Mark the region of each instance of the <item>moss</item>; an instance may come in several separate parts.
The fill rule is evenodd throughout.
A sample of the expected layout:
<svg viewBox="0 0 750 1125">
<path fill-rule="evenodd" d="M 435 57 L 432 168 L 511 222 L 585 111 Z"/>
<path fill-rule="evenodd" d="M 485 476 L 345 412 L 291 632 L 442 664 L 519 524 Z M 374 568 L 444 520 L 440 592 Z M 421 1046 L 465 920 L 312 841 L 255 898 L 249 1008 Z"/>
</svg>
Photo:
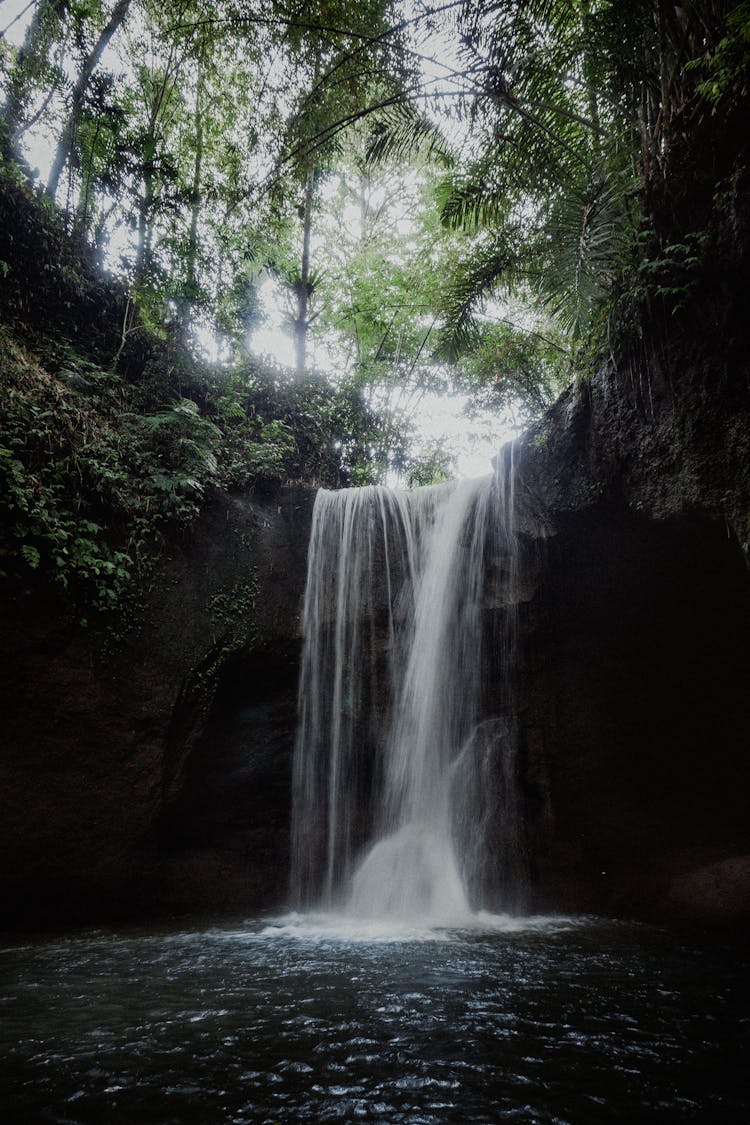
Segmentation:
<svg viewBox="0 0 750 1125">
<path fill-rule="evenodd" d="M 210 599 L 209 608 L 212 623 L 217 633 L 225 636 L 228 650 L 237 647 L 237 642 L 243 642 L 254 648 L 259 637 L 255 615 L 257 601 L 260 589 L 257 571 L 254 567 L 246 580 L 234 584 L 230 590 L 219 591 Z"/>
<path fill-rule="evenodd" d="M 536 450 L 543 451 L 547 449 L 554 432 L 554 427 L 552 419 L 548 418 L 535 426 L 530 432 L 528 444 Z"/>
</svg>

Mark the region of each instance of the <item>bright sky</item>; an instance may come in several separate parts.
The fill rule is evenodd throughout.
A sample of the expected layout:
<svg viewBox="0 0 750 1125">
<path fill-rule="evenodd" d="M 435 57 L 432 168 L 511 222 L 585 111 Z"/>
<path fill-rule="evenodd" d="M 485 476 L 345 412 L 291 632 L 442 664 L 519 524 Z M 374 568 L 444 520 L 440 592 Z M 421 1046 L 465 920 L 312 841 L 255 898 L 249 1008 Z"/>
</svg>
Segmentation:
<svg viewBox="0 0 750 1125">
<path fill-rule="evenodd" d="M 417 433 L 418 444 L 426 446 L 436 442 L 456 457 L 457 473 L 463 477 L 481 476 L 492 470 L 491 460 L 503 444 L 518 435 L 518 429 L 494 413 L 487 412 L 468 418 L 464 412 L 467 401 L 466 396 L 451 396 L 427 391 L 415 402 L 411 413 Z M 273 283 L 270 279 L 260 288 L 267 319 L 266 324 L 254 332 L 252 339 L 252 351 L 259 356 L 265 355 L 282 364 L 293 367 L 295 360 L 292 337 L 282 327 L 283 312 L 279 303 L 273 299 Z M 320 370 L 335 371 L 335 359 L 320 345 L 312 357 Z"/>
<path fill-rule="evenodd" d="M 34 5 L 28 3 L 28 0 L 5 0 L 0 6 L 0 30 L 4 32 L 8 42 L 17 45 L 22 41 L 27 25 L 30 21 Z"/>
<path fill-rule="evenodd" d="M 500 446 L 517 434 L 517 430 L 495 415 L 489 414 L 469 419 L 464 414 L 466 398 L 426 393 L 414 405 L 414 424 L 425 445 L 436 442 L 456 457 L 457 472 L 462 476 L 478 476 L 491 471 L 491 460 Z M 283 327 L 283 307 L 273 284 L 270 280 L 260 288 L 266 315 L 266 324 L 254 332 L 251 342 L 252 351 L 259 356 L 266 355 L 286 366 L 294 366 L 293 342 L 290 335 Z M 34 8 L 27 0 L 4 0 L 0 5 L 0 30 L 9 44 L 18 45 L 22 42 Z M 37 167 L 43 180 L 49 168 L 51 157 L 51 140 L 38 129 L 27 140 L 26 155 L 32 166 Z M 445 73 L 444 54 L 449 62 L 448 50 L 434 37 L 416 46 L 425 54 L 433 56 L 437 61 L 426 65 L 426 73 L 439 79 Z M 335 373 L 337 358 L 318 342 L 311 358 L 320 370 Z M 207 354 L 217 350 L 215 342 L 207 337 L 203 342 Z M 404 236 L 408 235 L 408 220 L 404 219 Z M 114 258 L 124 248 L 118 244 Z"/>
</svg>

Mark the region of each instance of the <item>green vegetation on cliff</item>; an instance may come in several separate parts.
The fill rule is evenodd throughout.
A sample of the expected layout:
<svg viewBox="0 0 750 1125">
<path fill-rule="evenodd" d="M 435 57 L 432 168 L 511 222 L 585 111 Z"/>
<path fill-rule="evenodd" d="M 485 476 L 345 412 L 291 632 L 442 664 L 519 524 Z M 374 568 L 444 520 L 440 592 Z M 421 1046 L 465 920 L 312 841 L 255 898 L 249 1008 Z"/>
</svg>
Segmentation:
<svg viewBox="0 0 750 1125">
<path fill-rule="evenodd" d="M 266 488 L 284 480 L 331 486 L 367 482 L 378 470 L 374 443 L 382 422 L 351 389 L 339 390 L 313 374 L 299 377 L 253 362 L 211 365 L 194 357 L 174 326 L 158 334 L 146 327 L 123 286 L 102 277 L 85 252 L 69 240 L 53 210 L 21 185 L 9 185 L 6 178 L 0 189 L 0 260 L 15 284 L 0 288 L 0 369 L 3 386 L 0 426 L 0 575 L 22 591 L 34 577 L 52 580 L 82 612 L 118 607 L 158 551 L 162 531 L 189 523 L 210 490 Z"/>
</svg>

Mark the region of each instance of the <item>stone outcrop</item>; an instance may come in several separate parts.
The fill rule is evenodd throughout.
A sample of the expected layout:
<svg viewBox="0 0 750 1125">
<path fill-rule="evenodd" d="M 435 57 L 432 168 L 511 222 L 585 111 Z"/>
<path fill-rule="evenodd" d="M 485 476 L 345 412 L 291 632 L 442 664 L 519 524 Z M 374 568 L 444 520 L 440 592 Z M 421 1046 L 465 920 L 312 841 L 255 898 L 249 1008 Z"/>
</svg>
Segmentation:
<svg viewBox="0 0 750 1125">
<path fill-rule="evenodd" d="M 747 734 L 750 719 L 748 637 L 750 590 L 742 553 L 723 523 L 695 513 L 662 521 L 601 505 L 596 510 L 561 516 L 556 534 L 544 542 L 546 558 L 534 596 L 521 605 L 520 711 L 525 782 L 534 837 L 535 903 L 538 907 L 664 919 L 707 919 L 712 912 L 689 873 L 745 854 L 749 848 L 747 795 L 750 785 Z M 750 919 L 750 882 L 743 888 L 737 875 L 724 896 L 718 921 Z"/>
</svg>

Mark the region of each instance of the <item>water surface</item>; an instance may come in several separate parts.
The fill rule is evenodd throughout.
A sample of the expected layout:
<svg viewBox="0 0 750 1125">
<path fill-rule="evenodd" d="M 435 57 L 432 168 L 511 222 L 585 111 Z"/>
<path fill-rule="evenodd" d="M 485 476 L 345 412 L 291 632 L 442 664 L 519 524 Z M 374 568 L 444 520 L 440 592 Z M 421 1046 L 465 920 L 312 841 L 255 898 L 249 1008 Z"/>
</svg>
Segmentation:
<svg viewBox="0 0 750 1125">
<path fill-rule="evenodd" d="M 666 1121 L 747 1122 L 750 1117 L 750 1013 L 747 1006 L 750 958 L 737 946 L 683 939 L 650 927 L 582 919 L 522 920 L 482 918 L 460 931 L 395 930 L 320 917 L 292 916 L 203 929 L 78 935 L 58 941 L 6 943 L 0 950 L 0 1046 L 5 1092 L 0 1098 L 0 1121 L 114 1125 L 369 1121 L 439 1125 L 505 1121 L 562 1123 Z"/>
</svg>

